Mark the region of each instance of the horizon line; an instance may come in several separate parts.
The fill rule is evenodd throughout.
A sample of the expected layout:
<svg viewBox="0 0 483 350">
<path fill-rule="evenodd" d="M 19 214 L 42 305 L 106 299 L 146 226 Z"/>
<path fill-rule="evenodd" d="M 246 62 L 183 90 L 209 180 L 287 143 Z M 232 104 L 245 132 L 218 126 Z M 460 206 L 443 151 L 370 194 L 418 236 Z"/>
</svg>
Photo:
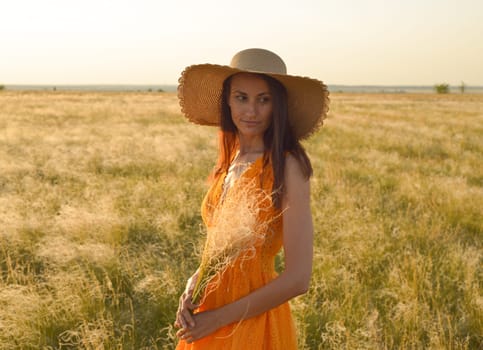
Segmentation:
<svg viewBox="0 0 483 350">
<path fill-rule="evenodd" d="M 180 85 L 176 83 L 58 83 L 60 84 L 54 83 L 0 83 L 0 86 L 8 87 L 9 86 L 35 86 L 39 87 L 50 86 L 54 87 L 57 86 L 104 86 L 149 86 L 154 87 L 167 86 L 174 87 Z M 376 84 L 378 83 L 370 84 L 366 83 L 360 84 L 334 83 L 330 83 L 322 82 L 328 86 L 353 87 L 433 87 L 440 84 L 448 84 L 448 86 L 460 87 L 462 84 L 451 84 L 444 82 L 428 84 Z M 483 84 L 478 84 L 476 85 L 464 83 L 465 88 L 483 88 Z"/>
</svg>

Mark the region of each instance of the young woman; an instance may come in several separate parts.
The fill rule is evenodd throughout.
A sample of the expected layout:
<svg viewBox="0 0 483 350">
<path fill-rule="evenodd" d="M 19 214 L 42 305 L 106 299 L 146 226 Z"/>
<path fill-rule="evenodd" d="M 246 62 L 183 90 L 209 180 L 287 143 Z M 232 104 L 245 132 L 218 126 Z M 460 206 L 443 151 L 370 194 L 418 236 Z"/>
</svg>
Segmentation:
<svg viewBox="0 0 483 350">
<path fill-rule="evenodd" d="M 236 53 L 229 66 L 205 64 L 187 67 L 181 76 L 178 93 L 183 113 L 190 121 L 204 125 L 219 125 L 220 145 L 217 164 L 211 176 L 211 187 L 202 203 L 202 216 L 207 228 L 207 242 L 200 267 L 190 278 L 180 299 L 175 325 L 180 328 L 177 334 L 180 339 L 177 349 L 273 349 L 288 350 L 297 348 L 296 333 L 288 301 L 308 290 L 312 266 L 313 230 L 310 208 L 310 194 L 309 179 L 312 174 L 311 163 L 299 141 L 317 130 L 328 111 L 328 93 L 324 83 L 309 78 L 287 75 L 285 64 L 279 56 L 264 49 L 249 49 Z M 274 270 L 274 258 L 283 245 L 285 264 L 283 272 L 277 275 Z"/>
</svg>

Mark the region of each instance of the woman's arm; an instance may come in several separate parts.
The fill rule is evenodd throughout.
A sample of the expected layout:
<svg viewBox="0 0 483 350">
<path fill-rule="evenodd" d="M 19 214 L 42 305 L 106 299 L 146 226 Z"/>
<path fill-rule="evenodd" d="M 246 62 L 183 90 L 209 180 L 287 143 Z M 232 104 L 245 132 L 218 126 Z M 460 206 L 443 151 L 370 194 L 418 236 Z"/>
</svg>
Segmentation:
<svg viewBox="0 0 483 350">
<path fill-rule="evenodd" d="M 188 341 L 193 341 L 209 334 L 223 326 L 259 315 L 307 291 L 309 286 L 312 268 L 313 244 L 313 228 L 310 207 L 310 187 L 309 182 L 303 175 L 297 161 L 293 156 L 289 155 L 286 162 L 285 179 L 285 195 L 283 201 L 283 225 L 284 229 L 283 236 L 283 241 L 285 257 L 285 269 L 277 278 L 246 296 L 236 301 L 216 309 L 194 315 L 195 327 L 180 330 L 177 334 Z"/>
</svg>

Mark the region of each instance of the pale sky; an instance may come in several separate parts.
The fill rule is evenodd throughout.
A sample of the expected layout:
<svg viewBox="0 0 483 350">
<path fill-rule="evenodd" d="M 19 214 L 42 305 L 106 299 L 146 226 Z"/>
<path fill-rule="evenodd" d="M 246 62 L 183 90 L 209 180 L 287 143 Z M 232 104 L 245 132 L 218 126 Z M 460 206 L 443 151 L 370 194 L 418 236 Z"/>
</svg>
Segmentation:
<svg viewBox="0 0 483 350">
<path fill-rule="evenodd" d="M 458 86 L 463 80 L 467 85 L 483 85 L 483 0 L 242 0 L 156 0 L 0 0 L 0 84 L 176 84 L 179 75 L 185 66 L 198 63 L 228 64 L 234 53 L 245 48 L 260 47 L 274 51 L 284 59 L 290 74 L 308 76 L 322 80 L 328 84 L 367 85 L 430 85 L 443 82 Z"/>
</svg>

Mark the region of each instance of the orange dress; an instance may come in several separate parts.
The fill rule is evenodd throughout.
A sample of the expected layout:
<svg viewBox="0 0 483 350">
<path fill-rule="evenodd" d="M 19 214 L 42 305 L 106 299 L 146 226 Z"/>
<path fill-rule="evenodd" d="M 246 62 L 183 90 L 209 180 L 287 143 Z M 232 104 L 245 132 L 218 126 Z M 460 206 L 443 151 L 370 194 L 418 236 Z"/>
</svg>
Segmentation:
<svg viewBox="0 0 483 350">
<path fill-rule="evenodd" d="M 217 308 L 237 300 L 243 297 L 273 280 L 277 275 L 274 269 L 274 260 L 283 243 L 283 232 L 282 216 L 272 205 L 270 194 L 272 192 L 273 174 L 271 166 L 263 166 L 263 160 L 261 156 L 243 172 L 240 177 L 228 191 L 236 191 L 247 182 L 242 180 L 253 180 L 261 191 L 254 192 L 253 195 L 260 196 L 260 208 L 257 212 L 258 220 L 269 222 L 269 225 L 263 225 L 263 232 L 257 233 L 264 238 L 256 247 L 248 259 L 239 258 L 229 265 L 219 277 L 215 288 L 204 295 L 202 305 L 194 312 L 200 312 Z M 260 315 L 228 325 L 201 339 L 190 344 L 182 340 L 178 343 L 177 350 L 198 350 L 202 349 L 217 350 L 291 350 L 297 348 L 296 333 L 289 305 L 285 303 Z M 219 205 L 223 205 L 222 196 L 225 173 L 214 183 L 206 195 L 202 205 L 202 215 L 205 225 L 209 228 L 212 223 L 213 208 Z"/>
</svg>

